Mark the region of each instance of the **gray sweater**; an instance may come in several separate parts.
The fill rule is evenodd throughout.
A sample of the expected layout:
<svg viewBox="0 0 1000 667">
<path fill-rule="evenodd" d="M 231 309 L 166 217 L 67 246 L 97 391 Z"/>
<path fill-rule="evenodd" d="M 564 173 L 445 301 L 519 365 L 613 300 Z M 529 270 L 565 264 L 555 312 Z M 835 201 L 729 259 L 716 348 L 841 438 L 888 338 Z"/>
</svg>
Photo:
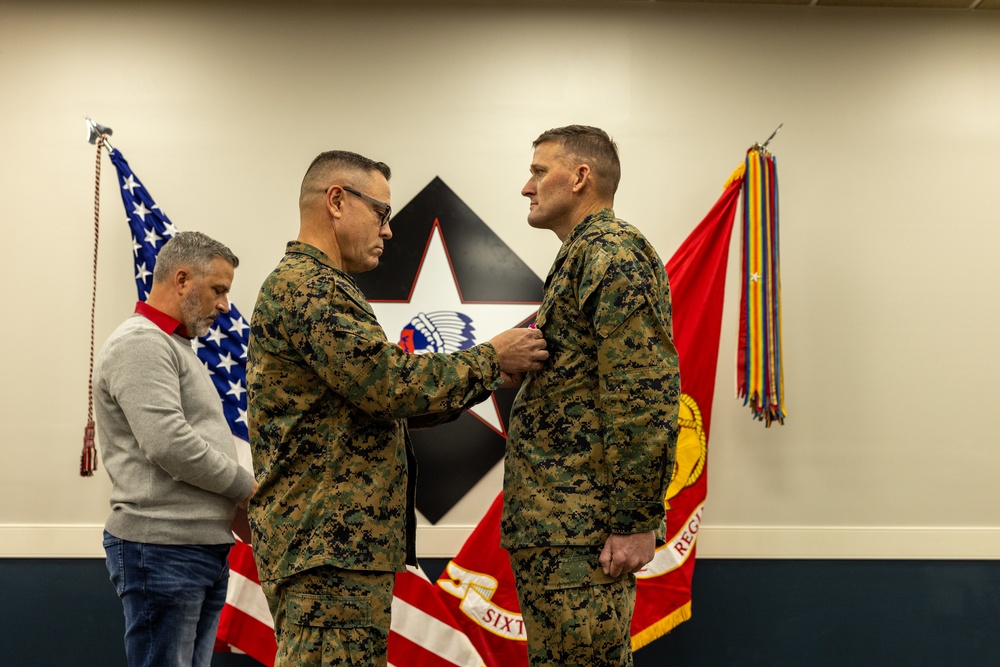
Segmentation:
<svg viewBox="0 0 1000 667">
<path fill-rule="evenodd" d="M 238 465 L 234 438 L 226 421 L 219 396 L 206 370 L 192 349 L 189 341 L 178 334 L 168 335 L 145 317 L 137 313 L 120 325 L 106 341 L 97 361 L 94 380 L 97 427 L 104 465 L 112 481 L 111 513 L 104 527 L 110 534 L 124 540 L 162 544 L 221 544 L 234 542 L 231 529 L 236 503 L 248 496 L 254 483 L 251 473 Z"/>
</svg>

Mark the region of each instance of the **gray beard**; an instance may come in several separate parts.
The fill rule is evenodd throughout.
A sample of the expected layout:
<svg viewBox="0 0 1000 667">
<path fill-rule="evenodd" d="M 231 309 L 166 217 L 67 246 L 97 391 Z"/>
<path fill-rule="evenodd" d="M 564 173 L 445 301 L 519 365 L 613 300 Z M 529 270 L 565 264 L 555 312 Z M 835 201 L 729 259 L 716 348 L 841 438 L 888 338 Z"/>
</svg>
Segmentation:
<svg viewBox="0 0 1000 667">
<path fill-rule="evenodd" d="M 200 301 L 196 292 L 191 291 L 181 305 L 181 311 L 184 325 L 188 334 L 193 337 L 201 337 L 208 333 L 212 323 L 214 322 L 215 316 L 210 319 L 201 317 L 199 311 Z"/>
</svg>

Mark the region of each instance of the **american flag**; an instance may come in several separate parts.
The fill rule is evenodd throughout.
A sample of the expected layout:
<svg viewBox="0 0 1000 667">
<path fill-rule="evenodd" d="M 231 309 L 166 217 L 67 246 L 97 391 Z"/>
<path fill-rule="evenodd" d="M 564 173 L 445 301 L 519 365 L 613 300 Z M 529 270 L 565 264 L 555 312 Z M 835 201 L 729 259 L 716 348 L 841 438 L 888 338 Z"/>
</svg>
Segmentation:
<svg viewBox="0 0 1000 667">
<path fill-rule="evenodd" d="M 234 436 L 246 443 L 248 438 L 245 362 L 248 342 L 249 324 L 232 303 L 229 313 L 220 315 L 206 335 L 192 341 L 193 348 L 210 373 L 214 384 L 221 397 L 225 414 Z M 119 151 L 113 148 L 109 155 L 118 173 L 121 184 L 121 193 L 131 232 L 135 269 L 135 279 L 139 300 L 145 301 L 151 288 L 153 271 L 159 250 L 178 230 L 154 201 L 148 191 L 136 177 Z"/>
<path fill-rule="evenodd" d="M 478 667 L 484 664 L 469 638 L 462 632 L 435 592 L 435 587 L 418 568 L 397 574 L 389 642 L 389 664 L 401 667 Z M 276 650 L 272 619 L 261 589 L 253 556 L 245 513 L 241 513 L 234 524 L 235 544 L 229 556 L 231 572 L 226 605 L 222 611 L 215 650 L 245 653 L 265 665 L 273 666 Z M 237 444 L 241 463 L 251 469 L 247 419 L 246 366 L 249 323 L 231 303 L 229 313 L 220 315 L 206 335 L 192 341 L 192 347 L 209 372 L 223 404 L 224 412 Z M 179 231 L 158 206 L 117 149 L 111 149 L 110 157 L 117 171 L 132 237 L 135 277 L 139 300 L 146 301 L 152 284 L 152 275 L 158 253 L 166 242 Z"/>
</svg>

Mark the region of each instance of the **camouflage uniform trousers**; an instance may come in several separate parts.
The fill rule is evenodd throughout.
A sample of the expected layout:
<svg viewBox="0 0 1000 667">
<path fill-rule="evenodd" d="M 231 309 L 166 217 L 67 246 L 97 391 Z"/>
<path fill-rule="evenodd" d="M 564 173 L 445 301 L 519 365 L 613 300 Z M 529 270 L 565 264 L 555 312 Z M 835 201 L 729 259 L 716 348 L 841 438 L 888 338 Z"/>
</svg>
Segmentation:
<svg viewBox="0 0 1000 667">
<path fill-rule="evenodd" d="M 332 665 L 371 666 L 383 667 L 387 666 L 387 651 L 394 573 L 345 570 L 330 566 L 319 566 L 285 579 L 261 583 L 274 620 L 278 649 L 274 667 L 326 667 Z"/>
<path fill-rule="evenodd" d="M 635 605 L 636 581 L 632 574 L 624 574 L 616 579 L 604 573 L 599 562 L 601 547 L 536 547 L 510 550 L 510 555 L 521 609 L 526 627 L 530 667 L 631 667 L 633 663 L 629 630 Z"/>
</svg>

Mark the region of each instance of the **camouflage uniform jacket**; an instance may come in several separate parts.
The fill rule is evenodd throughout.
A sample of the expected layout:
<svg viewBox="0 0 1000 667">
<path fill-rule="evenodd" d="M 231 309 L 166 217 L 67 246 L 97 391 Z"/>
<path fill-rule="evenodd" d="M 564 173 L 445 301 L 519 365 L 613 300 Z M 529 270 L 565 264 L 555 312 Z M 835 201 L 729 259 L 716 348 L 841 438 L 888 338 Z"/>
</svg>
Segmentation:
<svg viewBox="0 0 1000 667">
<path fill-rule="evenodd" d="M 408 562 L 415 563 L 414 464 L 407 434 L 408 418 L 461 410 L 483 399 L 501 382 L 497 352 L 488 342 L 454 354 L 409 354 L 387 339 L 369 304 L 351 276 L 334 267 L 326 254 L 307 244 L 291 241 L 277 267 L 263 282 L 252 318 L 248 356 L 248 402 L 249 432 L 259 489 L 248 508 L 256 560 L 262 580 L 276 580 L 319 565 L 361 570 L 398 571 Z"/>
<path fill-rule="evenodd" d="M 658 541 L 664 540 L 664 499 L 673 471 L 677 434 L 677 415 L 680 387 L 677 355 L 672 338 L 670 290 L 661 260 L 640 232 L 606 208 L 580 222 L 563 243 L 546 280 L 544 297 L 535 322 L 544 335 L 551 355 L 544 369 L 527 375 L 512 408 L 505 463 L 502 545 L 508 549 L 552 545 L 601 545 L 611 533 L 625 534 L 656 530 Z"/>
</svg>

